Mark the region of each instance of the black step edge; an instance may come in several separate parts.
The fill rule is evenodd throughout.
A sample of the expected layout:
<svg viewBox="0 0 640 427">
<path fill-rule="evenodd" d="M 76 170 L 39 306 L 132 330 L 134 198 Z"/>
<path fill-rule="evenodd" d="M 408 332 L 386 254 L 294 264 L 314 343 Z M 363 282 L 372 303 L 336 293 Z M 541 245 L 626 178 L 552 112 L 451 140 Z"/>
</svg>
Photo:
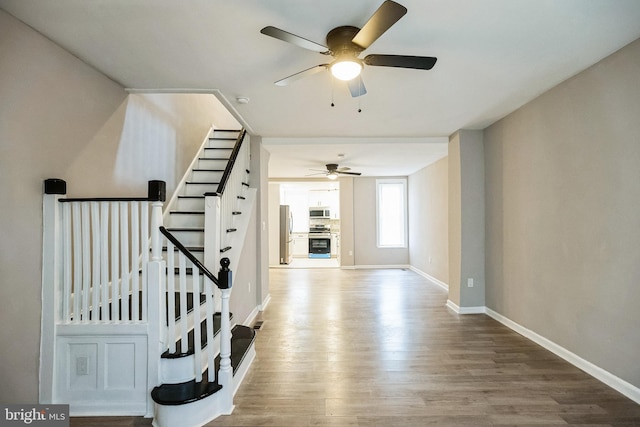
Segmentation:
<svg viewBox="0 0 640 427">
<path fill-rule="evenodd" d="M 205 212 L 203 211 L 170 211 L 170 214 L 174 214 L 178 215 L 182 214 L 187 215 L 204 215 Z"/>
<path fill-rule="evenodd" d="M 245 200 L 247 199 L 243 196 L 237 196 L 237 199 L 244 200 Z"/>
<path fill-rule="evenodd" d="M 255 339 L 256 333 L 254 329 L 243 325 L 237 325 L 232 328 L 231 357 L 231 363 L 234 374 L 244 359 L 251 345 Z"/>
<path fill-rule="evenodd" d="M 197 169 L 192 169 L 192 171 L 197 172 L 224 172 L 224 170 L 218 169 L 209 169 L 195 168 Z"/>
<path fill-rule="evenodd" d="M 219 182 L 200 182 L 188 181 L 184 183 L 188 185 L 219 185 Z"/>
<path fill-rule="evenodd" d="M 230 228 L 225 230 L 227 231 L 225 232 L 236 232 L 237 230 L 237 228 Z"/>
<path fill-rule="evenodd" d="M 204 228 L 202 227 L 176 227 L 174 228 L 166 228 L 167 231 L 174 232 L 204 232 Z"/>
<path fill-rule="evenodd" d="M 204 199 L 204 196 L 202 195 L 179 195 L 177 196 L 180 200 L 180 198 L 199 199 Z"/>
<path fill-rule="evenodd" d="M 248 187 L 249 187 L 249 184 L 244 182 L 242 182 L 242 185 Z"/>
<path fill-rule="evenodd" d="M 209 383 L 208 378 L 208 371 L 204 371 L 202 381 L 198 382 L 194 380 L 177 384 L 164 384 L 153 389 L 151 393 L 151 397 L 157 404 L 166 405 L 179 405 L 191 403 L 203 399 L 216 393 L 223 387 L 216 382 Z"/>
<path fill-rule="evenodd" d="M 151 395 L 154 402 L 164 405 L 179 405 L 194 402 L 205 398 L 219 391 L 222 387 L 216 382 L 209 383 L 208 378 L 208 370 L 203 371 L 203 378 L 201 382 L 197 382 L 193 380 L 187 382 L 176 384 L 164 384 L 153 389 Z M 251 346 L 255 339 L 255 331 L 247 326 L 237 325 L 232 329 L 231 350 L 231 363 L 234 375 L 244 360 Z M 215 364 L 214 368 L 217 373 L 220 363 L 220 355 L 215 360 Z"/>
<path fill-rule="evenodd" d="M 235 141 L 238 139 L 235 137 L 210 137 L 208 138 L 211 142 L 212 140 L 229 141 Z"/>
<path fill-rule="evenodd" d="M 228 246 L 219 250 L 221 251 L 219 252 L 223 253 L 228 251 L 232 249 L 232 247 L 230 246 Z"/>
<path fill-rule="evenodd" d="M 243 213 L 240 211 L 232 211 L 232 215 L 240 215 Z"/>
<path fill-rule="evenodd" d="M 200 246 L 186 246 L 185 248 L 191 252 L 204 252 L 204 247 Z M 163 246 L 162 251 L 167 251 L 167 247 L 165 246 Z"/>
</svg>

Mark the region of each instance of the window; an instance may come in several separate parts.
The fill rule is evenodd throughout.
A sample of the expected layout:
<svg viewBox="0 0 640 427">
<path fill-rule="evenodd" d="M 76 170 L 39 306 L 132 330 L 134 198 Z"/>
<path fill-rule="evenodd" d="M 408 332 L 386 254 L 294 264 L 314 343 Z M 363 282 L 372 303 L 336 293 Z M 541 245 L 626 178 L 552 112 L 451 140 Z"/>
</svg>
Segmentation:
<svg viewBox="0 0 640 427">
<path fill-rule="evenodd" d="M 377 195 L 377 247 L 394 248 L 407 247 L 407 224 L 406 179 L 376 179 Z"/>
</svg>

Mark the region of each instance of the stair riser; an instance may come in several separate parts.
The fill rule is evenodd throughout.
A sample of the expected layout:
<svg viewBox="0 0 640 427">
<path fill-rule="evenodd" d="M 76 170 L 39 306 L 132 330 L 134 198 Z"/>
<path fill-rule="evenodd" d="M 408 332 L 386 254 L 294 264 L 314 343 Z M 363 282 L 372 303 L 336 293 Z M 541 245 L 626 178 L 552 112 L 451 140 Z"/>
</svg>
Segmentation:
<svg viewBox="0 0 640 427">
<path fill-rule="evenodd" d="M 191 252 L 195 257 L 197 259 L 202 263 L 204 263 L 204 252 L 200 251 L 191 251 Z M 179 265 L 179 257 L 177 253 L 178 252 L 174 253 L 174 267 L 178 267 Z M 189 290 L 191 287 L 191 276 L 188 276 L 187 281 Z M 163 259 L 168 259 L 166 258 L 167 254 L 166 251 L 167 250 L 163 251 Z M 178 279 L 176 278 L 176 287 L 179 282 L 177 281 Z M 191 265 L 187 265 L 188 268 Z"/>
<path fill-rule="evenodd" d="M 205 207 L 204 198 L 178 198 L 177 201 L 176 206 L 174 210 L 183 211 L 204 211 Z"/>
<path fill-rule="evenodd" d="M 213 171 L 205 170 L 207 171 L 197 170 L 193 170 L 192 173 L 191 181 L 196 182 L 220 182 L 222 178 L 224 171 Z"/>
<path fill-rule="evenodd" d="M 213 185 L 214 184 L 210 184 L 188 183 L 185 187 L 184 195 L 202 195 L 207 192 L 215 192 L 217 189 L 217 184 Z"/>
<path fill-rule="evenodd" d="M 212 137 L 215 138 L 232 138 L 237 139 L 239 135 L 240 132 L 236 130 L 214 130 L 213 133 Z"/>
<path fill-rule="evenodd" d="M 229 160 L 208 159 L 200 158 L 197 162 L 197 169 L 207 169 L 224 170 Z"/>
<path fill-rule="evenodd" d="M 161 358 L 161 367 L 162 383 L 167 384 L 175 384 L 188 381 L 194 379 L 195 365 L 195 355 L 191 355 L 186 357 L 173 359 Z M 204 372 L 208 367 L 208 355 L 206 349 L 201 354 L 201 363 Z M 215 355 L 219 354 L 220 346 L 220 334 L 217 334 L 214 338 L 213 349 Z"/>
<path fill-rule="evenodd" d="M 232 149 L 235 145 L 236 141 L 235 140 L 212 138 L 214 139 L 209 139 L 207 144 L 206 147 L 209 148 L 225 148 Z"/>
<path fill-rule="evenodd" d="M 178 240 L 181 243 L 186 246 L 204 246 L 204 232 L 200 231 L 181 231 L 169 230 Z"/>
<path fill-rule="evenodd" d="M 170 214 L 168 218 L 168 224 L 164 225 L 167 227 L 204 227 L 204 214 Z"/>
<path fill-rule="evenodd" d="M 203 152 L 203 156 L 201 157 L 208 158 L 212 158 L 217 159 L 222 158 L 229 159 L 231 155 L 232 149 L 228 149 L 226 148 L 222 149 L 216 148 L 205 148 Z"/>
</svg>

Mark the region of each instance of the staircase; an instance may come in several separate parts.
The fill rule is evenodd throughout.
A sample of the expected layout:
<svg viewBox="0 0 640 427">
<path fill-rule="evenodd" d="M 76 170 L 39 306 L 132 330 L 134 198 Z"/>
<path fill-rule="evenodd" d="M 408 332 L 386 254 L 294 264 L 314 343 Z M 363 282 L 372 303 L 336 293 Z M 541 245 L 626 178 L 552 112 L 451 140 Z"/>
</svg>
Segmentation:
<svg viewBox="0 0 640 427">
<path fill-rule="evenodd" d="M 253 328 L 235 324 L 231 330 L 230 347 L 230 367 L 228 385 L 215 376 L 222 368 L 223 343 L 222 330 L 224 323 L 233 324 L 233 316 L 230 312 L 225 318 L 219 308 L 209 304 L 204 294 L 195 289 L 193 275 L 206 268 L 205 250 L 219 246 L 218 253 L 206 258 L 216 260 L 224 253 L 233 249 L 226 244 L 231 240 L 227 235 L 238 232 L 233 219 L 242 214 L 243 204 L 248 183 L 249 170 L 244 168 L 240 185 L 227 187 L 227 191 L 237 191 L 229 196 L 234 202 L 231 208 L 231 218 L 225 222 L 220 245 L 205 245 L 205 203 L 208 196 L 220 194 L 226 166 L 233 161 L 233 150 L 240 132 L 228 130 L 215 130 L 203 148 L 185 178 L 176 198 L 169 206 L 166 222 L 167 226 L 163 231 L 169 243 L 163 247 L 168 273 L 173 272 L 173 277 L 169 277 L 168 282 L 183 282 L 179 291 L 173 289 L 174 284 L 168 283 L 168 291 L 175 296 L 172 300 L 173 307 L 167 306 L 167 317 L 171 316 L 176 326 L 172 328 L 169 320 L 169 348 L 161 355 L 160 368 L 162 384 L 154 388 L 151 395 L 155 403 L 154 416 L 154 426 L 190 426 L 201 425 L 222 414 L 229 414 L 232 409 L 232 397 L 255 355 L 253 344 L 255 333 Z M 187 251 L 196 259 L 180 261 Z M 215 355 L 215 359 L 207 360 L 207 355 Z M 221 271 L 218 280 L 226 274 Z M 231 392 L 222 389 L 230 386 Z"/>
<path fill-rule="evenodd" d="M 43 305 L 40 397 L 42 403 L 69 403 L 71 415 L 144 415 L 153 418 L 156 427 L 199 426 L 233 410 L 233 397 L 255 356 L 253 328 L 235 324 L 230 308 L 233 269 L 238 269 L 249 218 L 257 190 L 249 188 L 249 141 L 245 131 L 214 130 L 204 144 L 164 210 L 165 182 L 151 180 L 147 197 L 66 199 L 66 183 L 58 179 L 45 180 L 43 254 L 43 298 L 53 303 Z"/>
<path fill-rule="evenodd" d="M 222 180 L 225 169 L 230 160 L 235 144 L 240 132 L 235 130 L 214 130 L 206 143 L 202 148 L 191 168 L 185 176 L 176 198 L 169 203 L 164 222 L 169 232 L 173 235 L 202 262 L 204 262 L 205 220 L 205 194 L 218 193 L 218 188 Z M 235 195 L 237 201 L 245 199 L 244 192 L 249 184 L 240 186 L 241 193 Z M 249 171 L 245 169 L 242 183 L 247 183 Z M 236 232 L 238 228 L 228 227 L 224 233 Z M 239 202 L 234 211 L 240 212 Z"/>
</svg>

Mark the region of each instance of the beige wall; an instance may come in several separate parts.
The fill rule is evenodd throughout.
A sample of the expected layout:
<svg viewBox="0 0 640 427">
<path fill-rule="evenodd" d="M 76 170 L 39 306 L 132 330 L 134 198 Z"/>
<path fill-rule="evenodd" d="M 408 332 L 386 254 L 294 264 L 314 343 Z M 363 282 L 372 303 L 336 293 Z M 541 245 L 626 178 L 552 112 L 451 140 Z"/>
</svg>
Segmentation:
<svg viewBox="0 0 640 427">
<path fill-rule="evenodd" d="M 376 223 L 376 177 L 358 177 L 353 180 L 353 206 L 354 262 L 356 266 L 368 266 L 373 265 L 386 266 L 409 265 L 409 252 L 408 248 L 377 248 Z M 344 229 L 345 225 L 341 225 L 341 230 Z"/>
<path fill-rule="evenodd" d="M 169 194 L 183 174 L 210 126 L 228 127 L 233 120 L 222 108 L 213 96 L 128 95 L 122 87 L 0 10 L 0 196 L 3 206 L 0 210 L 0 269 L 2 273 L 0 322 L 0 339 L 5 345 L 0 366 L 0 376 L 6 384 L 0 391 L 0 401 L 25 403 L 38 401 L 38 379 L 41 301 L 42 229 L 42 188 L 44 179 L 54 177 L 67 180 L 69 196 L 146 195 L 147 179 L 166 180 Z"/>
<path fill-rule="evenodd" d="M 410 265 L 448 285 L 449 279 L 448 224 L 448 159 L 446 157 L 434 163 L 409 176 L 408 181 Z"/>
<path fill-rule="evenodd" d="M 640 213 L 640 41 L 636 41 L 582 73 L 556 87 L 487 129 L 484 134 L 486 183 L 486 301 L 488 307 L 640 388 L 640 372 L 638 361 L 640 349 Z"/>
</svg>

